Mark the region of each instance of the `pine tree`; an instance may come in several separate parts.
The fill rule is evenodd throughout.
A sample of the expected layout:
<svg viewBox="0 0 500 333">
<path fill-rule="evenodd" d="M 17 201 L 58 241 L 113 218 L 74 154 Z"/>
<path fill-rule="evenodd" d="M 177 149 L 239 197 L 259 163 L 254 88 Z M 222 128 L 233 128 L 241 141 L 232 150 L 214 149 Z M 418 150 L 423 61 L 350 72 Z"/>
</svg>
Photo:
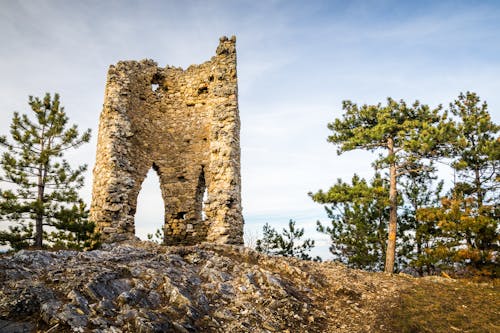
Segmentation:
<svg viewBox="0 0 500 333">
<path fill-rule="evenodd" d="M 33 117 L 15 112 L 10 126 L 11 142 L 4 136 L 0 137 L 0 145 L 6 149 L 0 160 L 0 166 L 3 172 L 0 179 L 4 185 L 0 191 L 0 219 L 11 224 L 8 231 L 0 232 L 0 244 L 7 244 L 16 249 L 32 245 L 41 249 L 47 240 L 71 246 L 83 246 L 94 226 L 87 221 L 88 210 L 76 191 L 83 186 L 86 164 L 73 169 L 63 157 L 65 152 L 78 147 L 90 140 L 90 129 L 80 135 L 76 125 L 68 126 L 68 117 L 60 103 L 58 93 L 52 97 L 47 93 L 43 99 L 30 96 L 29 101 Z M 53 227 L 48 229 L 43 227 Z"/>
<path fill-rule="evenodd" d="M 442 224 L 442 228 L 458 242 L 462 245 L 457 249 L 456 262 L 464 266 L 470 273 L 492 276 L 497 276 L 499 272 L 496 259 L 500 245 L 500 235 L 499 231 L 500 219 L 500 138 L 498 134 L 500 126 L 494 123 L 491 119 L 486 102 L 482 102 L 479 96 L 472 92 L 460 93 L 454 102 L 450 104 L 450 113 L 458 118 L 455 124 L 458 139 L 453 142 L 453 154 L 455 158 L 452 165 L 458 176 L 458 181 L 455 185 L 451 195 L 443 200 L 443 208 L 447 211 L 453 211 L 453 207 L 460 207 L 460 215 L 454 220 Z"/>
<path fill-rule="evenodd" d="M 295 257 L 310 261 L 312 258 L 308 253 L 314 246 L 314 240 L 307 239 L 302 242 L 300 240 L 304 234 L 304 228 L 297 229 L 293 220 L 289 220 L 288 229 L 283 228 L 282 234 L 279 233 L 267 223 L 263 226 L 263 238 L 256 241 L 256 250 L 267 254 L 278 255 L 288 257 Z M 318 261 L 322 260 L 318 256 L 313 260 Z"/>
<path fill-rule="evenodd" d="M 432 110 L 426 105 L 420 104 L 417 100 L 411 107 L 403 101 L 398 102 L 388 97 L 387 105 L 364 105 L 360 107 L 349 101 L 343 101 L 343 108 L 344 112 L 343 118 L 328 124 L 328 128 L 334 132 L 328 137 L 328 141 L 339 145 L 337 154 L 356 149 L 362 149 L 370 151 L 383 151 L 374 164 L 376 169 L 389 168 L 389 215 L 388 236 L 385 267 L 385 272 L 393 272 L 394 268 L 396 247 L 398 206 L 397 189 L 398 178 L 403 174 L 409 171 L 409 166 L 425 166 L 422 160 L 442 156 L 441 148 L 443 148 L 449 134 L 449 126 L 445 121 L 447 117 L 440 114 L 441 106 Z"/>
<path fill-rule="evenodd" d="M 346 183 L 339 179 L 326 193 L 321 190 L 314 194 L 308 193 L 314 201 L 325 205 L 325 209 L 331 221 L 331 226 L 325 226 L 317 221 L 317 230 L 330 236 L 331 241 L 330 250 L 336 260 L 346 264 L 347 266 L 371 271 L 377 271 L 381 269 L 385 258 L 387 233 L 386 228 L 389 216 L 387 207 L 388 203 L 388 183 L 377 173 L 370 183 L 355 174 L 352 178 L 351 184 Z"/>
<path fill-rule="evenodd" d="M 408 261 L 404 264 L 407 268 L 421 276 L 425 274 L 430 275 L 436 272 L 436 266 L 437 258 L 431 255 L 430 249 L 435 246 L 439 232 L 436 224 L 432 222 L 420 220 L 417 212 L 422 209 L 430 209 L 438 206 L 441 198 L 444 181 L 442 180 L 435 183 L 437 179 L 436 172 L 431 163 L 428 168 L 417 172 L 409 172 L 404 174 L 399 185 L 404 201 L 404 205 L 401 220 L 407 229 L 402 236 L 406 254 Z M 417 166 L 410 169 L 419 170 Z"/>
<path fill-rule="evenodd" d="M 498 135 L 500 127 L 492 122 L 486 102 L 482 102 L 475 93 L 468 92 L 465 94 L 461 93 L 456 101 L 450 104 L 450 113 L 456 117 L 454 124 L 456 137 L 450 141 L 452 156 L 452 166 L 457 176 L 453 187 L 448 195 L 441 200 L 441 204 L 437 207 L 424 208 L 419 210 L 420 219 L 433 228 L 434 232 L 435 244 L 428 252 L 435 262 L 443 269 L 455 270 L 464 268 L 470 273 L 477 275 L 498 276 L 497 254 L 500 247 L 499 223 L 500 219 L 500 182 L 499 178 L 500 162 L 500 139 Z"/>
<path fill-rule="evenodd" d="M 163 244 L 164 242 L 164 233 L 162 228 L 157 228 L 154 234 L 150 233 L 147 234 L 147 240 L 158 244 Z"/>
<path fill-rule="evenodd" d="M 455 192 L 450 196 L 442 198 L 440 207 L 424 208 L 418 211 L 419 219 L 435 226 L 434 243 L 426 252 L 431 262 L 442 270 L 448 270 L 452 273 L 464 269 L 471 274 L 492 277 L 498 277 L 499 270 L 496 258 L 499 248 L 500 237 L 498 232 L 499 218 L 499 207 L 484 205 L 478 208 L 476 198 L 469 196 L 465 196 L 460 192 Z"/>
<path fill-rule="evenodd" d="M 492 122 L 486 101 L 482 103 L 478 95 L 469 91 L 465 94 L 461 93 L 456 101 L 450 104 L 450 113 L 459 118 L 455 123 L 457 138 L 452 141 L 453 154 L 455 158 L 451 166 L 455 169 L 462 184 L 467 184 L 469 188 L 467 192 L 475 197 L 477 201 L 477 205 L 480 207 L 489 201 L 494 201 L 498 204 L 500 185 L 499 179 L 500 173 L 500 137 L 498 137 L 500 126 Z"/>
</svg>

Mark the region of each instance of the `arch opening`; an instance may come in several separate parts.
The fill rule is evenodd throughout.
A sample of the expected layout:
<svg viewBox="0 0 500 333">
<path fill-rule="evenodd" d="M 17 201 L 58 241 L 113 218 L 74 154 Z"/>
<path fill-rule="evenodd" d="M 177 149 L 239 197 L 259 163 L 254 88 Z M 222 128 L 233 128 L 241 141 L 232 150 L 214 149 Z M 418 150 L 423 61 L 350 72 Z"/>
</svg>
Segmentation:
<svg viewBox="0 0 500 333">
<path fill-rule="evenodd" d="M 152 240 L 159 243 L 163 243 L 163 231 L 165 216 L 165 206 L 160 187 L 160 180 L 157 172 L 157 168 L 154 164 L 147 174 L 145 179 L 142 184 L 137 199 L 137 204 L 135 214 L 135 235 L 142 240 Z"/>
<path fill-rule="evenodd" d="M 207 201 L 208 203 L 208 190 L 206 184 L 205 173 L 204 166 L 202 166 L 199 177 L 198 182 L 198 184 L 196 194 L 196 200 L 197 204 L 200 214 L 199 218 L 202 222 L 206 220 L 206 210 L 205 212 Z"/>
<path fill-rule="evenodd" d="M 208 190 L 205 186 L 205 189 L 203 193 L 202 201 L 202 205 L 201 216 L 202 221 L 204 221 L 207 219 L 206 210 L 206 205 L 208 201 Z"/>
</svg>

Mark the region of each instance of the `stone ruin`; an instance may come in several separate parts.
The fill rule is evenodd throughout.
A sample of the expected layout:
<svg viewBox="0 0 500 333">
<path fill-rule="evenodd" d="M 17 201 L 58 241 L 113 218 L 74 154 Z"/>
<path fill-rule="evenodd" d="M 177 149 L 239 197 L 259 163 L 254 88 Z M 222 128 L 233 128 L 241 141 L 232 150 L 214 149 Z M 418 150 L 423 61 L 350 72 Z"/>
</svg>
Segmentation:
<svg viewBox="0 0 500 333">
<path fill-rule="evenodd" d="M 200 65 L 193 65 L 186 69 L 168 66 L 161 69 L 153 60 L 131 61 L 121 61 L 109 67 L 103 110 L 100 117 L 96 162 L 93 172 L 93 189 L 90 217 L 95 224 L 103 242 L 114 242 L 135 238 L 134 216 L 136 211 L 137 199 L 143 181 L 151 167 L 158 173 L 165 208 L 164 241 L 166 245 L 191 245 L 206 241 L 224 244 L 243 244 L 243 221 L 241 203 L 240 158 L 240 123 L 238 110 L 235 36 L 229 39 L 222 36 L 214 58 Z"/>
</svg>

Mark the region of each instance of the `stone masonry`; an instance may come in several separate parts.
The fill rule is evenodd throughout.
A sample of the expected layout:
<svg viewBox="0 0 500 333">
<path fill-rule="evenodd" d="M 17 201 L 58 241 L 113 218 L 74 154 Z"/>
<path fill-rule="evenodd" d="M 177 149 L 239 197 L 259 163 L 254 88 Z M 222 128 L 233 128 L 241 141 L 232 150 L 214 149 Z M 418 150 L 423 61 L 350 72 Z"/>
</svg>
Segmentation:
<svg viewBox="0 0 500 333">
<path fill-rule="evenodd" d="M 135 235 L 134 219 L 139 191 L 148 171 L 152 168 L 158 173 L 165 208 L 164 237 L 166 245 L 195 244 L 205 241 L 218 243 L 243 244 L 243 222 L 241 202 L 240 159 L 240 144 L 239 139 L 240 125 L 238 109 L 235 37 L 222 37 L 214 57 L 200 65 L 193 65 L 185 70 L 168 66 L 161 69 L 153 60 L 131 61 L 121 61 L 109 67 L 103 110 L 100 117 L 96 162 L 93 172 L 93 192 L 90 217 L 95 222 L 104 242 L 111 242 L 133 239 Z"/>
</svg>

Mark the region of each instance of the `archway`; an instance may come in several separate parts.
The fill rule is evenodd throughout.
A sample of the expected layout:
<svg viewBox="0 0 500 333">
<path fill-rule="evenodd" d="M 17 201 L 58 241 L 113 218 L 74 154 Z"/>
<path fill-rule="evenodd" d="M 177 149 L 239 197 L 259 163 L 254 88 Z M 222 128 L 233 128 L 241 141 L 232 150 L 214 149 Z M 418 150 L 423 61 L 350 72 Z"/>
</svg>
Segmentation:
<svg viewBox="0 0 500 333">
<path fill-rule="evenodd" d="M 154 236 L 159 229 L 163 235 L 165 209 L 160 187 L 160 180 L 156 171 L 152 168 L 151 168 L 141 186 L 137 199 L 137 205 L 135 215 L 135 235 L 142 240 L 148 240 L 148 234 L 153 235 L 153 240 L 161 243 L 163 239 Z"/>
</svg>

